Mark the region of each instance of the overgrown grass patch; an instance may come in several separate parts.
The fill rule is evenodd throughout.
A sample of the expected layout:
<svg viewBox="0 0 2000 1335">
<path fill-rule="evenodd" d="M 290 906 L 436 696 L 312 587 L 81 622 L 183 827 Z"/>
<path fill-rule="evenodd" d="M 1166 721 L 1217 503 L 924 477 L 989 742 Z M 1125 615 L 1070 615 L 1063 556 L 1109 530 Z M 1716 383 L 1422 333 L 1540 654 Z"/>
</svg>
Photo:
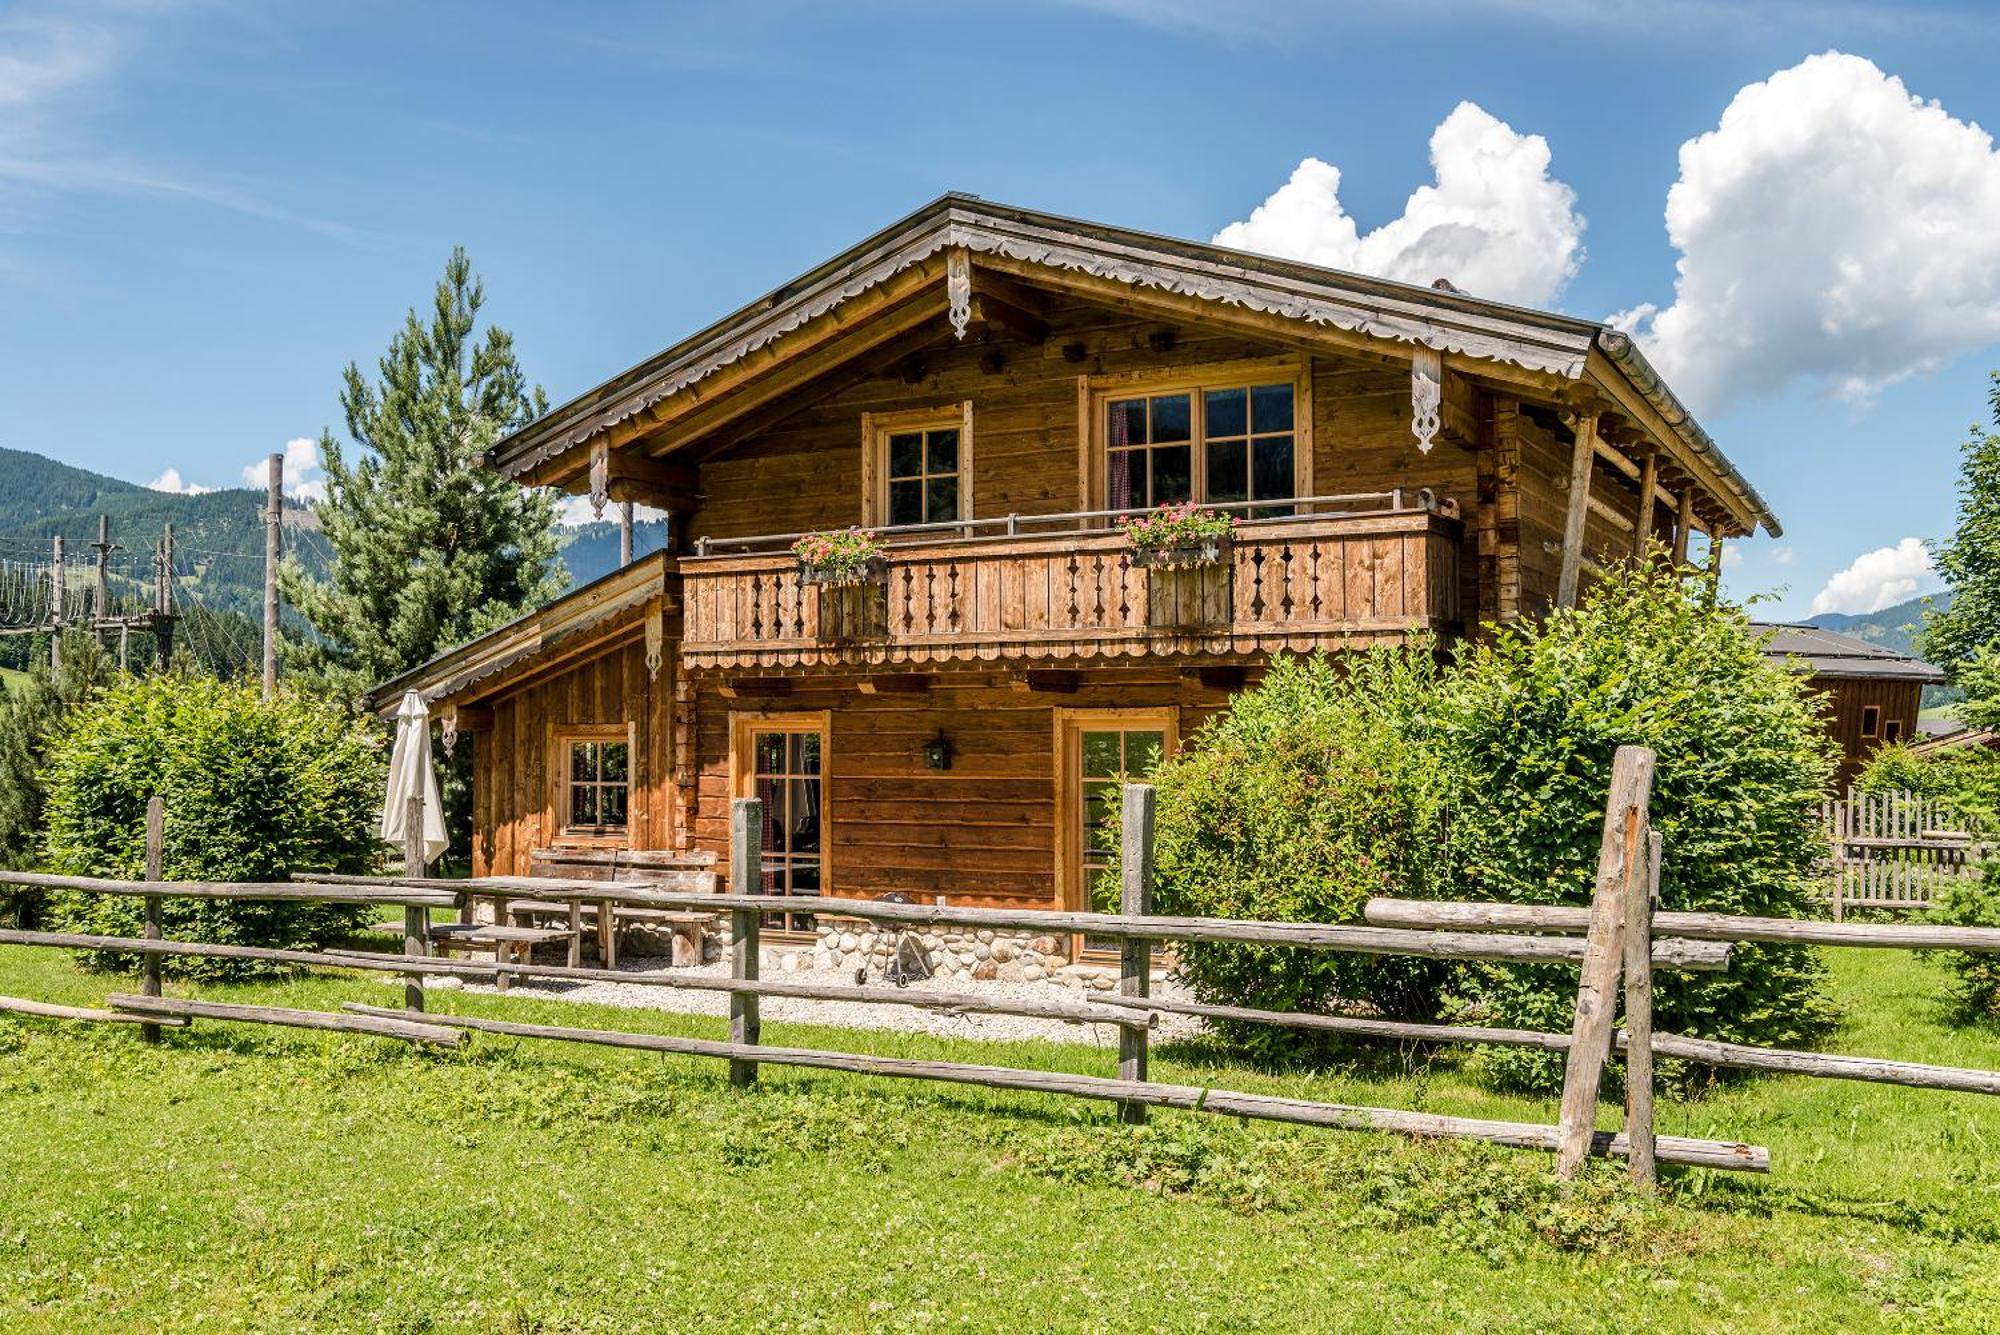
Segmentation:
<svg viewBox="0 0 2000 1335">
<path fill-rule="evenodd" d="M 1118 1126 L 1106 1106 L 1043 1096 L 766 1067 L 758 1090 L 732 1091 L 718 1062 L 475 1035 L 461 1053 L 431 1054 L 388 1041 L 202 1022 L 149 1050 L 130 1031 L 0 1020 L 0 1326 L 11 1329 L 693 1330 L 1214 1330 L 1875 1328 L 1992 1329 L 2000 1320 L 2000 1107 L 1979 1097 L 1793 1079 L 1741 1083 L 1662 1108 L 1662 1131 L 1758 1140 L 1774 1152 L 1770 1179 L 1674 1171 L 1656 1199 L 1631 1191 L 1610 1164 L 1563 1188 L 1544 1155 L 1158 1112 L 1144 1128 Z M 1162 1045 L 1153 1062 L 1159 1079 L 1529 1121 L 1553 1118 L 1552 1102 L 1485 1091 L 1450 1054 L 1369 1047 L 1330 1071 L 1237 1068 L 1209 1045 Z M 2000 1066 L 2000 1032 L 1946 1026 L 1939 966 L 1898 954 L 1836 955 L 1833 980 L 1852 1017 L 1839 1048 L 1925 1060 Z M 1109 1073 L 1116 1053 L 1090 1044 L 981 1043 L 766 1023 L 768 1042 Z M 433 1008 L 717 1038 L 720 1019 L 438 991 Z M 125 984 L 80 974 L 53 953 L 0 949 L 0 993 L 89 1002 Z M 372 978 L 322 977 L 200 991 L 324 1009 L 397 994 Z"/>
</svg>

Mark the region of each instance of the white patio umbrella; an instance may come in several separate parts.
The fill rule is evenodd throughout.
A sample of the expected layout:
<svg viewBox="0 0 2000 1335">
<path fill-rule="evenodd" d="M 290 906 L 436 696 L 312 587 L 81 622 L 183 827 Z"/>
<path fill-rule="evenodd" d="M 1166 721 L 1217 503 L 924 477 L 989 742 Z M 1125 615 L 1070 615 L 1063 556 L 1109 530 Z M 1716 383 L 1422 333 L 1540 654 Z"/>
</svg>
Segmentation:
<svg viewBox="0 0 2000 1335">
<path fill-rule="evenodd" d="M 398 712 L 380 835 L 383 840 L 402 849 L 407 828 L 409 799 L 420 794 L 423 799 L 423 837 L 426 868 L 446 850 L 447 843 L 438 784 L 432 762 L 428 708 L 416 690 L 406 692 Z M 409 875 L 422 875 L 421 868 L 410 868 Z"/>
</svg>

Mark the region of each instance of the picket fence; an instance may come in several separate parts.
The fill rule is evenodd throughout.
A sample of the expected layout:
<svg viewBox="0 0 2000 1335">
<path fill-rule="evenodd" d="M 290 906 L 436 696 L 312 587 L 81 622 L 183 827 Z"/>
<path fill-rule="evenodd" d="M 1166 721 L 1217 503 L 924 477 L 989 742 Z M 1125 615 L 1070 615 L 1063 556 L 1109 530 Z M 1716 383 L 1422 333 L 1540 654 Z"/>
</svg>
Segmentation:
<svg viewBox="0 0 2000 1335">
<path fill-rule="evenodd" d="M 1931 908 L 1936 893 L 1952 880 L 1977 877 L 1988 845 L 1964 826 L 1964 822 L 1933 798 L 1906 791 L 1864 792 L 1850 788 L 1844 797 L 1823 802 L 1821 811 L 1831 851 L 1822 893 L 1838 922 L 1852 909 L 1911 911 Z"/>
</svg>

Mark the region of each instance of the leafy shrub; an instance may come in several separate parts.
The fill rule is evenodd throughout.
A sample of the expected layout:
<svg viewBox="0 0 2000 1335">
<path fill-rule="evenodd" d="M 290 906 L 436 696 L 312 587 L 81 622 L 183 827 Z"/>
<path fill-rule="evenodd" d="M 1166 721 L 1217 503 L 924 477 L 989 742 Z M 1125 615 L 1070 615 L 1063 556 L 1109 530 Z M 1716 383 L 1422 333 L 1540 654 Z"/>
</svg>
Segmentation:
<svg viewBox="0 0 2000 1335">
<path fill-rule="evenodd" d="M 1530 904 L 1586 904 L 1591 898 L 1612 757 L 1621 743 L 1650 746 L 1658 758 L 1650 813 L 1664 841 L 1662 908 L 1782 917 L 1805 916 L 1823 844 L 1816 811 L 1837 762 L 1814 700 L 1787 670 L 1767 662 L 1742 610 L 1717 602 L 1701 582 L 1655 565 L 1631 567 L 1599 583 L 1580 607 L 1501 629 L 1462 656 L 1450 676 L 1444 727 L 1455 785 L 1452 837 L 1454 872 L 1466 897 Z M 1777 945 L 1738 945 L 1725 974 L 1662 973 L 1655 983 L 1656 1024 L 1662 1030 L 1755 1044 L 1802 1047 L 1830 1030 L 1835 1017 L 1822 992 L 1822 967 L 1810 949 Z M 1466 995 L 1499 1023 L 1564 1031 L 1574 1017 L 1574 968 L 1482 966 L 1467 970 Z M 1491 1069 L 1507 1083 L 1546 1088 L 1560 1081 L 1561 1054 L 1488 1050 Z"/>
<path fill-rule="evenodd" d="M 1256 688 L 1242 694 L 1156 775 L 1156 896 L 1161 913 L 1322 922 L 1352 921 L 1372 894 L 1440 894 L 1445 781 L 1428 731 L 1438 684 L 1428 647 L 1409 651 L 1377 650 L 1346 656 L 1338 667 L 1323 657 L 1279 659 Z M 1433 962 L 1234 944 L 1186 943 L 1179 947 L 1181 975 L 1202 1000 L 1279 1009 L 1324 1010 L 1336 1000 L 1369 1000 L 1392 1014 L 1426 1014 L 1450 972 Z M 1302 1041 L 1298 1034 L 1259 1025 L 1224 1026 L 1230 1038 L 1269 1057 Z"/>
<path fill-rule="evenodd" d="M 2000 832 L 2000 752 L 1984 746 L 1971 746 L 1922 755 L 1899 743 L 1878 749 L 1857 780 L 1857 787 L 1866 792 L 1906 791 L 1935 799 L 1942 808 L 1964 822 L 1965 828 L 1978 832 Z"/>
<path fill-rule="evenodd" d="M 29 678 L 10 689 L 0 689 L 0 865 L 12 869 L 32 869 L 40 858 L 45 796 L 43 761 L 49 740 L 70 710 L 105 683 L 111 675 L 111 665 L 94 635 L 82 631 L 65 634 L 56 666 L 51 668 L 46 647 L 38 636 Z M 36 919 L 45 897 L 39 890 L 0 886 L 0 919 L 26 924 Z"/>
<path fill-rule="evenodd" d="M 163 875 L 170 880 L 273 881 L 304 870 L 356 873 L 372 870 L 380 852 L 375 833 L 386 769 L 379 742 L 364 723 L 336 707 L 289 692 L 265 701 L 253 687 L 177 675 L 120 681 L 71 714 L 51 743 L 47 767 L 47 864 L 56 873 L 135 879 L 143 874 L 145 809 L 153 793 L 165 799 Z M 165 934 L 218 943 L 309 949 L 353 929 L 368 911 L 363 907 L 168 898 L 163 902 Z M 131 936 L 142 927 L 142 901 L 129 897 L 63 894 L 51 902 L 51 918 L 65 930 Z M 197 977 L 238 977 L 268 971 L 248 962 L 167 958 L 164 967 Z M 93 963 L 114 968 L 134 961 L 99 956 Z"/>
<path fill-rule="evenodd" d="M 2000 854 L 1987 857 L 1980 879 L 1952 878 L 1942 880 L 1929 916 L 1943 924 L 2000 928 L 2000 867 Z M 1963 1018 L 1971 1020 L 2000 1021 L 2000 955 L 1948 952 L 1945 957 L 1956 978 L 1954 1001 Z"/>
</svg>

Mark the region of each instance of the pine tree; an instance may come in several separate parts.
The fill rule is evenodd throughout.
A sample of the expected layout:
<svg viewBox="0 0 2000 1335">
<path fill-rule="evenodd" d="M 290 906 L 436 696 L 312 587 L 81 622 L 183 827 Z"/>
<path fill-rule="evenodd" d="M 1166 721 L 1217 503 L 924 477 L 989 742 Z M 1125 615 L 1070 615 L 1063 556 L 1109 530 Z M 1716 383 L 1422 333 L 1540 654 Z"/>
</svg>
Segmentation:
<svg viewBox="0 0 2000 1335">
<path fill-rule="evenodd" d="M 1927 609 L 1918 644 L 1925 657 L 1945 669 L 1954 681 L 1972 687 L 1974 683 L 1961 681 L 1981 658 L 2000 646 L 2000 434 L 1975 424 L 1962 448 L 1956 529 L 1950 540 L 1934 546 L 1935 562 L 1954 595 L 1948 607 Z M 2000 424 L 2000 372 L 1994 372 L 1989 397 L 1996 426 Z M 1971 675 L 1991 675 L 1974 670 Z"/>
<path fill-rule="evenodd" d="M 462 248 L 455 249 L 438 284 L 428 324 L 412 309 L 379 364 L 379 377 L 373 385 L 350 363 L 340 399 L 357 456 L 353 463 L 329 429 L 321 438 L 328 492 L 316 511 L 335 559 L 328 579 L 316 580 L 293 560 L 281 572 L 282 594 L 314 631 L 287 643 L 286 670 L 348 698 L 552 599 L 562 588 L 552 501 L 546 493 L 522 488 L 483 467 L 482 456 L 496 438 L 547 411 L 541 388 L 528 389 L 508 332 L 490 325 L 475 339 L 484 290 Z"/>
</svg>

